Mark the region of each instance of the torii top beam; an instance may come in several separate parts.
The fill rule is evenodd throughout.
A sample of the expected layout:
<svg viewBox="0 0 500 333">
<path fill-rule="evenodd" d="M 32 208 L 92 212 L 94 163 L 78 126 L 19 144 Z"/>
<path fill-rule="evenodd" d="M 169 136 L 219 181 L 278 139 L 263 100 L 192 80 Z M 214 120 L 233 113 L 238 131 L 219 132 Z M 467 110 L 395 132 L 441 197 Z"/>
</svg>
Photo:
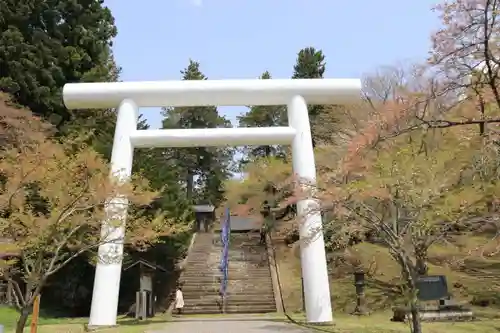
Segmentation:
<svg viewBox="0 0 500 333">
<path fill-rule="evenodd" d="M 202 80 L 168 81 L 128 82 L 93 83 L 72 83 L 64 85 L 63 94 L 64 103 L 68 109 L 85 109 L 116 108 L 124 99 L 132 99 L 139 107 L 178 106 L 209 106 L 266 105 L 285 105 L 295 96 L 301 96 L 310 104 L 347 104 L 360 100 L 361 86 L 361 80 L 357 79 L 249 79 L 247 80 Z"/>
</svg>

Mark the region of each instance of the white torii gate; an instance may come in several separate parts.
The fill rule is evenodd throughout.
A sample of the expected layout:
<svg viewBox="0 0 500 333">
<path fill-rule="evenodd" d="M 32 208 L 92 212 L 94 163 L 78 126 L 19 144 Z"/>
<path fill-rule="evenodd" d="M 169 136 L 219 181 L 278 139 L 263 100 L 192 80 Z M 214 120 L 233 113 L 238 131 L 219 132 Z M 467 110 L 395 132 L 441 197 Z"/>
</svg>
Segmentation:
<svg viewBox="0 0 500 333">
<path fill-rule="evenodd" d="M 216 80 L 92 83 L 77 83 L 65 85 L 63 91 L 64 103 L 68 109 L 91 109 L 118 108 L 111 162 L 111 173 L 125 180 L 131 176 L 134 148 L 260 145 L 292 144 L 293 170 L 298 177 L 315 182 L 316 172 L 307 104 L 347 104 L 360 99 L 361 81 L 357 79 L 283 79 L 257 80 Z M 179 129 L 167 130 L 137 130 L 138 107 L 185 106 L 209 106 L 256 105 L 287 105 L 289 126 L 281 127 L 253 128 Z M 300 237 L 306 237 L 312 233 L 316 233 L 312 240 L 301 246 L 301 260 L 307 323 L 325 323 L 333 320 L 321 217 L 319 213 L 308 214 L 300 228 Z M 99 246 L 99 254 L 116 253 L 120 259 L 111 263 L 98 262 L 96 268 L 89 326 L 101 326 L 116 325 L 117 311 L 122 263 L 123 244 L 113 242 Z M 305 214 L 308 206 L 314 203 L 309 200 L 302 200 L 297 205 L 299 216 Z M 113 240 L 124 235 L 125 227 L 112 229 Z M 127 212 L 121 212 L 121 217 L 125 223 Z"/>
</svg>

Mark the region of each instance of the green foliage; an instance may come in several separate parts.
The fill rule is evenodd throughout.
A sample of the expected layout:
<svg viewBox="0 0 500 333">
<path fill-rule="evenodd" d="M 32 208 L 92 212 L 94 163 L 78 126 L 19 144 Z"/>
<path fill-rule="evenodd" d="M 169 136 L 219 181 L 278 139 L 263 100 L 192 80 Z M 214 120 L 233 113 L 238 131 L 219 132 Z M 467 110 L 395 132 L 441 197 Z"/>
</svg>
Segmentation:
<svg viewBox="0 0 500 333">
<path fill-rule="evenodd" d="M 294 72 L 292 78 L 295 79 L 322 79 L 326 69 L 325 56 L 321 50 L 317 50 L 313 47 L 308 47 L 300 50 L 297 56 L 296 64 L 294 66 Z M 317 115 L 318 116 L 322 111 L 324 107 L 319 105 L 315 105 L 313 106 L 309 106 L 309 113 L 312 123 Z"/>
<path fill-rule="evenodd" d="M 217 205 L 223 200 L 223 182 L 231 176 L 230 169 L 234 152 L 232 147 L 197 147 L 193 148 L 177 148 L 164 151 L 174 165 L 180 179 L 186 180 L 186 195 L 188 201 L 207 202 Z M 231 127 L 231 123 L 226 119 L 218 114 L 217 108 L 212 106 L 205 106 L 201 107 L 180 107 L 164 109 L 163 129 L 185 128 L 208 128 Z M 181 72 L 183 80 L 206 80 L 205 75 L 201 72 L 199 63 L 190 59 L 189 65 Z M 194 183 L 196 177 L 196 185 Z"/>
<path fill-rule="evenodd" d="M 294 66 L 294 73 L 292 77 L 294 79 L 323 78 L 326 69 L 326 65 L 324 60 L 325 56 L 321 50 L 317 50 L 313 47 L 307 47 L 299 51 L 296 64 Z"/>
<path fill-rule="evenodd" d="M 111 12 L 103 5 L 103 1 L 64 1 L 60 0 L 42 1 L 19 0 L 21 1 L 1 0 L 0 8 L 0 89 L 12 95 L 18 103 L 28 107 L 36 114 L 41 115 L 49 119 L 53 118 L 61 126 L 72 118 L 70 113 L 62 104 L 62 86 L 68 82 L 116 80 L 119 71 L 115 65 L 110 51 L 111 40 L 117 33 Z"/>
<path fill-rule="evenodd" d="M 190 203 L 186 199 L 183 189 L 179 183 L 179 169 L 175 162 L 170 159 L 170 155 L 163 148 L 150 148 L 148 149 L 140 149 L 136 150 L 133 165 L 133 170 L 148 179 L 152 188 L 161 193 L 158 197 L 149 207 L 150 211 L 154 212 L 159 210 L 167 216 L 175 219 L 179 224 L 188 224 L 192 219 Z M 141 116 L 138 125 L 138 129 L 145 130 L 150 127 Z"/>
<path fill-rule="evenodd" d="M 240 127 L 260 127 L 283 126 L 287 126 L 286 107 L 284 106 L 251 106 L 246 113 L 237 117 Z M 283 147 L 274 145 L 272 146 L 260 146 L 252 147 L 248 146 L 243 149 L 243 153 L 245 158 L 242 162 L 247 164 L 250 160 L 261 157 L 283 156 L 284 152 Z M 271 79 L 271 74 L 266 70 L 259 78 L 264 80 Z"/>
</svg>

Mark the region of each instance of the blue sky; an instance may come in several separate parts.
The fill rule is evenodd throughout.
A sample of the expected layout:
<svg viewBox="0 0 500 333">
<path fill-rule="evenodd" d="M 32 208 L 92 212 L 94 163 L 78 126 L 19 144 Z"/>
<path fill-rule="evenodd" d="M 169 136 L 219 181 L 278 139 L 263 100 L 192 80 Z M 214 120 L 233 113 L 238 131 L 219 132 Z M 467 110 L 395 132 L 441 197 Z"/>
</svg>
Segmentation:
<svg viewBox="0 0 500 333">
<path fill-rule="evenodd" d="M 438 27 L 437 17 L 430 9 L 437 1 L 423 0 L 360 0 L 351 2 L 330 0 L 108 0 L 104 3 L 112 10 L 118 29 L 114 50 L 118 64 L 123 67 L 122 80 L 127 81 L 152 80 L 180 80 L 180 70 L 187 66 L 189 58 L 200 62 L 202 71 L 209 79 L 242 78 L 255 78 L 268 69 L 275 79 L 291 77 L 297 53 L 301 48 L 311 46 L 323 50 L 326 56 L 327 67 L 326 78 L 358 78 L 382 65 L 387 65 L 408 60 L 424 60 L 430 47 L 430 33 Z M 161 121 L 160 109 L 144 109 L 140 110 L 153 128 L 159 128 Z M 244 107 L 221 107 L 219 111 L 233 121 L 238 114 L 245 111 Z"/>
</svg>

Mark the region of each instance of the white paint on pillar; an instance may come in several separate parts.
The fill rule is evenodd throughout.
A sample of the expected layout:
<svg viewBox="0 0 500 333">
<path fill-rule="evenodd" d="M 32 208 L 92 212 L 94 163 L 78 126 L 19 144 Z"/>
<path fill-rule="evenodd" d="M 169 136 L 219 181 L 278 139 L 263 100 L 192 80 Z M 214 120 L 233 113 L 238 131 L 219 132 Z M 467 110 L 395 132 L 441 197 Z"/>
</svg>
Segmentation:
<svg viewBox="0 0 500 333">
<path fill-rule="evenodd" d="M 89 326 L 111 326 L 116 324 L 123 254 L 123 238 L 125 234 L 125 226 L 128 202 L 127 198 L 118 197 L 110 199 L 106 208 L 107 218 L 111 220 L 124 222 L 121 226 L 117 226 L 115 222 L 111 225 L 104 222 L 102 228 L 102 234 L 108 241 L 100 246 L 98 250 L 98 262 L 96 267 Z M 112 151 L 110 177 L 116 181 L 125 182 L 131 177 L 134 148 L 129 137 L 137 128 L 138 108 L 132 100 L 124 100 L 118 108 L 118 112 Z"/>
<path fill-rule="evenodd" d="M 325 247 L 322 229 L 322 220 L 320 212 L 315 208 L 319 206 L 315 200 L 306 198 L 297 202 L 297 210 L 298 216 L 301 220 L 300 229 L 300 240 L 301 262 L 307 322 L 312 323 L 324 323 L 333 321 Z M 292 154 L 293 172 L 301 181 L 305 181 L 312 185 L 316 183 L 316 170 L 308 110 L 306 100 L 301 96 L 294 96 L 288 105 L 288 116 L 289 126 L 296 130 L 296 134 L 292 142 Z"/>
</svg>

